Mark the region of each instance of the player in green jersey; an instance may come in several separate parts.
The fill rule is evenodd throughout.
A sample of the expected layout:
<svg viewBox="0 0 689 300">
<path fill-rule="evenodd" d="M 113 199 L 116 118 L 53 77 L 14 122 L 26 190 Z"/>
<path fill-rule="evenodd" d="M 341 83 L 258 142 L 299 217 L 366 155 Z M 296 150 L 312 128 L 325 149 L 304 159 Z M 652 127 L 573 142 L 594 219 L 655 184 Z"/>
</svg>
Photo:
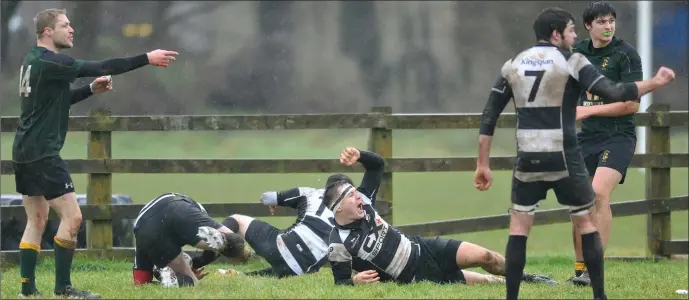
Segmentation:
<svg viewBox="0 0 689 300">
<path fill-rule="evenodd" d="M 592 183 L 595 196 L 595 208 L 591 213 L 600 233 L 603 250 L 605 250 L 610 234 L 612 219 L 610 204 L 611 193 L 618 185 L 624 183 L 625 176 L 635 151 L 636 145 L 635 121 L 634 114 L 639 110 L 639 99 L 632 101 L 621 101 L 621 99 L 608 99 L 586 92 L 581 95 L 580 105 L 577 109 L 577 119 L 582 120 L 581 130 L 578 134 L 578 139 Z M 631 82 L 643 80 L 641 59 L 635 48 L 615 35 L 616 23 L 616 12 L 612 5 L 604 1 L 594 1 L 583 12 L 583 24 L 591 37 L 574 45 L 574 51 L 582 54 L 608 78 L 617 82 Z M 591 281 L 583 261 L 580 236 L 573 227 L 573 236 L 575 247 L 575 276 L 568 281 L 577 285 L 589 286 Z"/>
<path fill-rule="evenodd" d="M 72 48 L 74 31 L 64 9 L 47 9 L 38 13 L 35 19 L 37 43 L 25 56 L 20 67 L 19 95 L 21 103 L 21 113 L 14 141 L 12 157 L 17 191 L 23 195 L 23 202 L 27 215 L 27 223 L 20 245 L 20 270 L 22 286 L 20 296 L 41 296 L 35 285 L 35 269 L 41 238 L 45 228 L 50 206 L 56 211 L 61 220 L 54 242 L 55 266 L 55 295 L 73 298 L 100 298 L 99 294 L 73 288 L 71 282 L 71 267 L 78 232 L 82 222 L 82 214 L 77 200 L 73 183 L 66 164 L 60 157 L 60 151 L 63 146 L 67 131 L 70 106 L 93 95 L 105 92 L 111 88 L 111 75 L 121 74 L 148 65 L 166 67 L 175 58 L 176 52 L 164 50 L 157 50 L 136 56 L 98 61 L 84 61 L 59 53 L 62 49 Z M 73 90 L 69 84 L 79 77 L 100 77 L 88 85 Z"/>
</svg>

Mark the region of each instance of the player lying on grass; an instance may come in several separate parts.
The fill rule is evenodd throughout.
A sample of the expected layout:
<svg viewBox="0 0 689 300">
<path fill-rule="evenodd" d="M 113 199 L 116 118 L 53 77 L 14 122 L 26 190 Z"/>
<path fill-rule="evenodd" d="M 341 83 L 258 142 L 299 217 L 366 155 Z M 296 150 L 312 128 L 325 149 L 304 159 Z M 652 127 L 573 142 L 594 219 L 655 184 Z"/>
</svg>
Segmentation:
<svg viewBox="0 0 689 300">
<path fill-rule="evenodd" d="M 326 256 L 328 249 L 327 240 L 332 228 L 333 213 L 323 204 L 322 198 L 324 189 L 320 189 L 305 187 L 298 187 L 287 190 L 266 192 L 261 195 L 260 201 L 274 212 L 277 205 L 295 208 L 298 212 L 297 221 L 291 226 L 285 229 L 278 229 L 267 223 L 244 215 L 233 215 L 226 218 L 222 224 L 234 231 L 239 233 L 254 250 L 256 254 L 264 258 L 271 265 L 267 269 L 251 272 L 245 275 L 274 276 L 279 278 L 317 272 L 327 260 Z M 361 185 L 366 190 L 374 192 L 381 180 L 383 172 L 383 162 L 377 154 L 352 148 L 345 148 L 341 155 L 340 161 L 344 164 L 351 165 L 358 161 L 362 164 L 365 170 Z M 194 266 L 198 268 L 213 261 L 217 257 L 211 251 L 204 251 L 198 264 Z M 343 180 L 351 184 L 351 179 L 343 174 L 333 174 L 328 179 L 326 185 Z M 342 160 L 347 157 L 353 157 L 351 153 L 356 153 L 356 159 Z M 230 274 L 237 274 L 236 270 L 231 270 Z"/>
<path fill-rule="evenodd" d="M 185 195 L 173 193 L 166 193 L 152 200 L 143 207 L 134 223 L 134 232 L 136 243 L 133 276 L 135 285 L 150 283 L 154 275 L 154 268 L 163 269 L 167 267 L 173 272 L 180 286 L 196 285 L 203 276 L 200 268 L 194 268 L 188 257 L 182 250 L 183 246 L 188 245 L 232 258 L 237 258 L 244 255 L 244 240 L 237 234 L 211 218 L 206 212 L 202 205 Z"/>
<path fill-rule="evenodd" d="M 504 282 L 502 278 L 464 270 L 465 268 L 480 267 L 494 275 L 505 275 L 505 259 L 498 253 L 468 242 L 438 237 L 434 238 L 426 238 L 419 236 L 409 236 L 397 230 L 380 217 L 372 205 L 380 183 L 379 179 L 374 182 L 356 188 L 348 181 L 338 181 L 327 186 L 323 196 L 323 202 L 334 214 L 334 226 L 329 237 L 329 251 L 328 255 L 336 285 L 346 285 L 376 283 L 380 281 L 393 281 L 401 283 L 407 283 L 425 280 L 438 283 L 456 283 L 460 282 L 470 284 Z M 522 281 L 556 284 L 552 279 L 541 275 L 534 275 L 523 273 Z M 360 151 L 346 151 L 341 159 L 342 163 L 349 166 L 359 159 Z M 381 157 L 373 153 L 378 166 L 383 169 L 384 162 Z M 352 278 L 352 270 L 359 272 Z"/>
</svg>

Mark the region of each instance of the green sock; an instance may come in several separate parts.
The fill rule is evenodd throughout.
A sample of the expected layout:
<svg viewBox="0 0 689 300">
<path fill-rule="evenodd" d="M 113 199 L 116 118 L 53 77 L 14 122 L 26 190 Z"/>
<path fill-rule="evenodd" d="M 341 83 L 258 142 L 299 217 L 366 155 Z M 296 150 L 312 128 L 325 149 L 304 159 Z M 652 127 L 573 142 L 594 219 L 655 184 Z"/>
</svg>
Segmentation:
<svg viewBox="0 0 689 300">
<path fill-rule="evenodd" d="M 21 286 L 21 293 L 24 295 L 32 295 L 36 293 L 35 272 L 38 256 L 40 250 L 40 246 L 35 244 L 24 242 L 20 242 L 20 264 Z"/>
<path fill-rule="evenodd" d="M 77 242 L 60 239 L 55 237 L 54 249 L 55 261 L 55 292 L 61 292 L 65 290 L 67 286 L 71 286 L 71 269 L 76 243 Z"/>
</svg>

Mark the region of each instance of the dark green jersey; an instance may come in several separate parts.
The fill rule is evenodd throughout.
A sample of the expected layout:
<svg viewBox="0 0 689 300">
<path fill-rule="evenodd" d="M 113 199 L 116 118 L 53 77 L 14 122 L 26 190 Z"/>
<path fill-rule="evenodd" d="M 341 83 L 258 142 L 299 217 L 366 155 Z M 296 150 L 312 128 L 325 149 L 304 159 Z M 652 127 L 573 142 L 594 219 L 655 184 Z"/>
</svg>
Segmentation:
<svg viewBox="0 0 689 300">
<path fill-rule="evenodd" d="M 72 95 L 70 84 L 78 77 L 80 69 L 84 62 L 62 54 L 55 53 L 43 47 L 35 46 L 24 58 L 20 70 L 19 96 L 21 103 L 21 112 L 13 146 L 13 161 L 20 163 L 31 162 L 45 157 L 58 155 L 63 146 L 66 134 Z"/>
<path fill-rule="evenodd" d="M 20 163 L 26 163 L 38 160 L 45 157 L 58 155 L 63 146 L 68 128 L 70 106 L 93 95 L 88 85 L 78 89 L 70 89 L 70 85 L 77 77 L 94 77 L 106 75 L 116 75 L 136 69 L 148 64 L 148 58 L 146 54 L 129 57 L 108 59 L 104 61 L 83 61 L 74 59 L 66 55 L 53 52 L 43 47 L 36 46 L 24 57 L 20 71 L 19 93 L 21 104 L 21 113 L 13 145 L 13 161 Z"/>
<path fill-rule="evenodd" d="M 606 47 L 600 48 L 594 48 L 590 39 L 584 40 L 574 46 L 574 52 L 581 53 L 608 78 L 617 82 L 632 82 L 642 80 L 642 67 L 641 60 L 636 50 L 630 45 L 617 37 L 613 37 L 613 39 Z M 635 137 L 635 118 L 633 114 L 619 117 L 602 117 L 596 116 L 590 117 L 582 121 L 580 136 L 584 138 L 598 136 L 609 136 L 616 133 L 626 136 Z M 619 99 L 606 99 L 587 92 L 581 94 L 581 100 L 580 105 L 585 106 L 599 105 L 612 103 L 620 101 Z"/>
</svg>

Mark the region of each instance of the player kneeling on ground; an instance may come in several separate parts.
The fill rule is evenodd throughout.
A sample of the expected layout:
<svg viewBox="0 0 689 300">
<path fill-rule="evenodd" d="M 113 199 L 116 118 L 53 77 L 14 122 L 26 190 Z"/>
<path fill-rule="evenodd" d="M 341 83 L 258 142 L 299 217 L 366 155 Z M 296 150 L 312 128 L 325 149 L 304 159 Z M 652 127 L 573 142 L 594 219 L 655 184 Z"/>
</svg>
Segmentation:
<svg viewBox="0 0 689 300">
<path fill-rule="evenodd" d="M 154 275 L 154 267 L 162 270 L 172 270 L 179 286 L 197 285 L 199 279 L 203 277 L 200 269 L 193 268 L 194 263 L 182 250 L 183 246 L 190 245 L 199 249 L 212 251 L 233 258 L 244 255 L 244 241 L 241 237 L 213 219 L 208 215 L 202 205 L 185 195 L 173 193 L 168 193 L 155 198 L 143 207 L 134 223 L 134 233 L 136 240 L 136 244 L 133 276 L 135 285 L 150 283 Z M 162 284 L 168 285 L 161 277 Z M 162 271 L 160 275 L 166 274 Z"/>
<path fill-rule="evenodd" d="M 462 270 L 463 268 L 480 267 L 494 275 L 505 275 L 505 259 L 500 254 L 471 243 L 438 237 L 434 238 L 426 238 L 419 236 L 408 236 L 394 228 L 381 218 L 372 206 L 367 194 L 358 193 L 356 188 L 345 180 L 331 184 L 326 189 L 322 201 L 334 214 L 335 228 L 331 231 L 329 239 L 329 259 L 336 284 L 345 285 L 375 283 L 381 281 L 392 281 L 407 283 L 425 280 L 438 283 L 465 283 L 470 284 L 504 282 L 503 278 Z M 541 275 L 524 274 L 521 279 L 527 282 L 540 282 L 556 284 L 552 279 Z M 366 187 L 372 191 L 376 191 L 380 182 L 376 186 Z M 343 160 L 357 160 L 354 155 Z M 352 278 L 352 270 L 360 272 Z M 376 154 L 379 160 L 383 160 Z"/>
</svg>

